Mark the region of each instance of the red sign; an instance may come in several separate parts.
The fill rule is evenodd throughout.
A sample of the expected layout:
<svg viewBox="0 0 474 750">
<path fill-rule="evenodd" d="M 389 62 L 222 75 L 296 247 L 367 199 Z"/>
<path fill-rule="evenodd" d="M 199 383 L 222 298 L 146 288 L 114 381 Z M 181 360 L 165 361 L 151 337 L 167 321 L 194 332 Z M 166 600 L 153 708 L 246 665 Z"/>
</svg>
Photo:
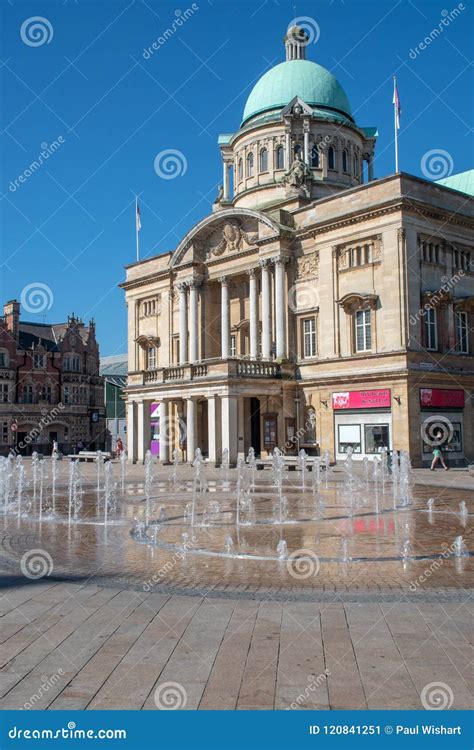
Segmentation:
<svg viewBox="0 0 474 750">
<path fill-rule="evenodd" d="M 353 391 L 349 391 L 333 393 L 332 399 L 333 409 L 337 410 L 346 409 L 361 409 L 391 407 L 391 393 L 390 389 L 375 389 L 377 390 Z"/>
<path fill-rule="evenodd" d="M 460 389 L 452 389 L 420 388 L 420 403 L 421 407 L 441 407 L 464 408 L 464 390 Z"/>
</svg>

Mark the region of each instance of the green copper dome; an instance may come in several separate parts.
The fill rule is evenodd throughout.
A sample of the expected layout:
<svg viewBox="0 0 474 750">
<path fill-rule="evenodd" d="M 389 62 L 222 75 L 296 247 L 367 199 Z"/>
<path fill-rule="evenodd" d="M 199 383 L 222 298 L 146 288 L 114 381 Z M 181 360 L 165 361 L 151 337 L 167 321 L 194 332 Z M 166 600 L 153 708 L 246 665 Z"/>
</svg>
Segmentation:
<svg viewBox="0 0 474 750">
<path fill-rule="evenodd" d="M 266 111 L 284 108 L 288 104 L 297 96 L 309 105 L 333 112 L 335 116 L 342 115 L 352 120 L 350 104 L 344 90 L 333 75 L 326 69 L 314 62 L 303 59 L 296 59 L 286 61 L 273 67 L 262 76 L 252 90 L 247 100 L 243 115 L 243 124 L 252 117 Z"/>
</svg>

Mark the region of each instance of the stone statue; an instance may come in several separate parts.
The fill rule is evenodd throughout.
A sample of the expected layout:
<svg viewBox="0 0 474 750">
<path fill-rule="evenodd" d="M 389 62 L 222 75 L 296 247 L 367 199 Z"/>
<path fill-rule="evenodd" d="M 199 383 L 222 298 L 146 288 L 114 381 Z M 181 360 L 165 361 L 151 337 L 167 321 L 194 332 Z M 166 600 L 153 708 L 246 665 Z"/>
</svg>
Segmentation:
<svg viewBox="0 0 474 750">
<path fill-rule="evenodd" d="M 218 189 L 218 193 L 216 198 L 214 202 L 215 205 L 220 204 L 222 200 L 224 194 L 224 190 L 222 185 L 220 185 Z"/>
<path fill-rule="evenodd" d="M 297 151 L 294 159 L 288 171 L 283 175 L 283 183 L 291 189 L 307 193 L 306 182 L 313 177 L 309 168 L 301 158 L 300 152 Z"/>
</svg>

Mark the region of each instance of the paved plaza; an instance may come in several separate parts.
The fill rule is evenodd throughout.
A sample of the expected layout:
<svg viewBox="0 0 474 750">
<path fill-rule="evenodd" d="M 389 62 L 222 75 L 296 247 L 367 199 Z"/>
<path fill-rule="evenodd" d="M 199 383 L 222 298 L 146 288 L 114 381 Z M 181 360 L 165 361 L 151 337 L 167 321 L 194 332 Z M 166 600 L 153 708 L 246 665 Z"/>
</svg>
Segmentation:
<svg viewBox="0 0 474 750">
<path fill-rule="evenodd" d="M 461 534 L 469 546 L 469 515 L 461 522 L 455 512 L 460 501 L 472 502 L 474 480 L 465 472 L 414 472 L 416 507 L 405 514 L 400 525 L 412 528 L 412 557 L 406 561 L 393 553 L 399 522 L 387 508 L 376 518 L 363 508 L 351 518 L 351 559 L 333 560 L 333 535 L 347 532 L 347 519 L 326 518 L 329 530 L 317 537 L 318 569 L 296 575 L 286 560 L 217 554 L 210 531 L 207 554 L 166 544 L 143 543 L 130 532 L 143 512 L 143 466 L 127 467 L 126 503 L 108 525 L 93 523 L 87 514 L 75 524 L 6 515 L 1 519 L 1 707 L 33 709 L 296 709 L 417 709 L 440 696 L 449 708 L 470 708 L 472 621 L 471 588 L 472 557 L 442 555 L 454 536 Z M 34 565 L 25 576 L 25 558 L 37 550 L 50 556 L 52 567 L 34 581 Z M 285 530 L 290 550 L 312 544 L 313 526 Z M 171 467 L 156 468 L 157 510 L 170 494 Z M 91 503 L 96 468 L 93 464 L 80 467 Z M 260 528 L 258 546 L 262 550 L 274 546 L 273 529 Z M 334 487 L 343 485 L 345 474 L 333 468 Z M 423 508 L 430 497 L 434 502 L 434 517 Z M 262 486 L 269 482 L 269 471 L 257 473 Z M 219 481 L 219 470 L 208 470 L 209 482 Z M 68 464 L 64 461 L 59 475 L 66 479 Z M 298 472 L 291 472 L 290 482 L 299 483 Z M 239 544 L 246 550 L 245 529 Z M 172 502 L 182 502 L 179 491 Z"/>
</svg>

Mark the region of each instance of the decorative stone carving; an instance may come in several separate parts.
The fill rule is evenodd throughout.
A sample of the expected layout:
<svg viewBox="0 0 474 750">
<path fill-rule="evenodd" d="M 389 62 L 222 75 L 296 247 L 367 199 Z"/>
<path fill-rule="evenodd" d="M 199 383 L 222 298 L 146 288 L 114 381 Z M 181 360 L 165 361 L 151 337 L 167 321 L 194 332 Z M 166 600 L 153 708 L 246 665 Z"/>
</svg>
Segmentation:
<svg viewBox="0 0 474 750">
<path fill-rule="evenodd" d="M 222 232 L 222 238 L 218 245 L 210 250 L 210 255 L 215 256 L 219 256 L 227 252 L 239 251 L 242 247 L 242 242 L 243 238 L 250 246 L 256 241 L 257 237 L 254 235 L 250 235 L 242 230 L 240 226 L 236 223 L 231 223 L 229 222 L 224 225 Z"/>
<path fill-rule="evenodd" d="M 221 202 L 223 198 L 224 194 L 224 190 L 223 185 L 220 185 L 218 189 L 218 193 L 215 200 L 214 201 L 214 205 L 219 205 Z"/>
<path fill-rule="evenodd" d="M 312 174 L 310 169 L 301 158 L 299 151 L 297 151 L 296 155 L 288 171 L 284 175 L 282 181 L 287 187 L 289 193 L 294 192 L 309 197 L 308 183 L 312 180 Z"/>
<path fill-rule="evenodd" d="M 316 251 L 306 255 L 296 258 L 296 279 L 304 279 L 312 277 L 318 278 L 319 272 L 319 252 Z"/>
</svg>

